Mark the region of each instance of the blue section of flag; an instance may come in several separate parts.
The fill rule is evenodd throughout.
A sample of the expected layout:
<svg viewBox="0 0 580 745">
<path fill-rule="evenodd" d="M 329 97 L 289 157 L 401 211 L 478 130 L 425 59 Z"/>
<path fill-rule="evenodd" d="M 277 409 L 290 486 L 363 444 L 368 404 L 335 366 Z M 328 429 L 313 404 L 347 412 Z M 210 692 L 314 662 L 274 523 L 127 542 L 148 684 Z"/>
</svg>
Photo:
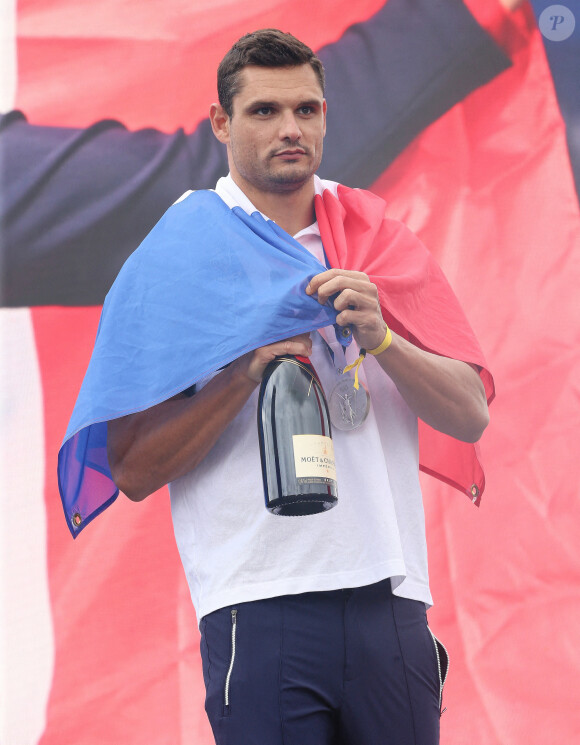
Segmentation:
<svg viewBox="0 0 580 745">
<path fill-rule="evenodd" d="M 59 454 L 58 473 L 60 491 L 69 527 L 74 536 L 117 496 L 118 491 L 111 478 L 106 452 L 107 420 L 147 409 L 173 396 L 252 349 L 298 334 L 333 324 L 337 314 L 329 305 L 323 306 L 304 292 L 311 277 L 327 269 L 291 236 L 256 212 L 249 216 L 239 207 L 230 209 L 215 192 L 197 191 L 171 207 L 134 253 L 129 257 L 105 300 L 93 353 Z"/>
</svg>

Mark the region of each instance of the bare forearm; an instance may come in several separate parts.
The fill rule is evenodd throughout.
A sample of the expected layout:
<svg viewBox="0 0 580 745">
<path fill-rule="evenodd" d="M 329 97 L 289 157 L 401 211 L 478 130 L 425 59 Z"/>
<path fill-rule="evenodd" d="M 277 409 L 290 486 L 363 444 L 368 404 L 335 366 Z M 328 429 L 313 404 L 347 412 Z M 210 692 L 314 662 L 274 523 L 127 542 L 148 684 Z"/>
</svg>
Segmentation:
<svg viewBox="0 0 580 745">
<path fill-rule="evenodd" d="M 146 411 L 109 422 L 108 431 L 108 453 L 112 474 L 116 484 L 131 500 L 140 501 L 169 482 L 183 475 L 197 466 L 211 449 L 224 430 L 242 408 L 257 384 L 241 373 L 235 366 L 231 366 L 212 379 L 208 384 L 191 398 L 181 397 L 167 401 Z"/>
<path fill-rule="evenodd" d="M 465 442 L 477 442 L 489 422 L 489 418 L 484 387 L 476 370 L 466 363 L 426 352 L 394 333 L 392 345 L 376 357 L 380 365 L 393 381 L 409 406 L 417 416 L 435 429 Z"/>
<path fill-rule="evenodd" d="M 195 468 L 213 447 L 219 437 L 242 408 L 260 381 L 266 366 L 277 356 L 283 354 L 309 355 L 313 346 L 307 333 L 254 350 L 238 359 L 216 376 L 203 388 L 191 398 L 179 396 L 144 411 L 108 422 L 108 457 L 113 479 L 118 487 L 133 501 L 140 501 L 158 489 Z"/>
</svg>

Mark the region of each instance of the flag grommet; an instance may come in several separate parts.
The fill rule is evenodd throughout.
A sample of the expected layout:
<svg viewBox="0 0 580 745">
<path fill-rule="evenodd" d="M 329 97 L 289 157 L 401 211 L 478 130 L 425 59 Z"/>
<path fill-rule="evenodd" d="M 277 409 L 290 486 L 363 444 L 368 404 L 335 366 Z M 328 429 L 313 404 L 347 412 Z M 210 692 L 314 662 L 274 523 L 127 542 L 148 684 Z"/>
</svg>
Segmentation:
<svg viewBox="0 0 580 745">
<path fill-rule="evenodd" d="M 74 527 L 76 528 L 80 527 L 80 526 L 82 522 L 82 517 L 79 512 L 75 512 L 72 517 L 72 522 Z"/>
<path fill-rule="evenodd" d="M 474 483 L 471 487 L 470 491 L 472 496 L 473 501 L 475 501 L 480 495 L 480 491 L 478 486 Z"/>
</svg>

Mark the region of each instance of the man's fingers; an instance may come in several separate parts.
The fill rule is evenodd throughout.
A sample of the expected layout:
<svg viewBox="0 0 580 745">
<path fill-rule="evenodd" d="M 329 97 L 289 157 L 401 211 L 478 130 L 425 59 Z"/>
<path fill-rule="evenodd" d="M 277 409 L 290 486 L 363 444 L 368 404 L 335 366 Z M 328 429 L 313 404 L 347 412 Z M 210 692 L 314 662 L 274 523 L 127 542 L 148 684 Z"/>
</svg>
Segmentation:
<svg viewBox="0 0 580 745">
<path fill-rule="evenodd" d="M 324 298 L 324 302 L 332 295 L 351 285 L 353 281 L 359 281 L 365 283 L 369 283 L 370 281 L 367 275 L 361 272 L 339 269 L 330 269 L 313 277 L 306 289 L 307 294 L 312 295 L 318 292 L 320 302 L 320 293 L 323 292 Z M 333 287 L 337 289 L 329 291 L 326 285 L 334 281 Z"/>
<path fill-rule="evenodd" d="M 311 340 L 310 333 L 307 332 L 291 337 L 287 340 L 284 341 L 300 342 L 305 343 L 311 345 Z"/>
<path fill-rule="evenodd" d="M 325 303 L 330 299 L 334 307 L 338 312 L 349 307 L 354 307 L 359 309 L 372 308 L 377 304 L 378 296 L 376 288 L 372 283 L 359 280 L 351 279 L 348 285 L 345 286 L 344 278 L 333 280 L 324 284 L 318 291 L 318 299 L 321 304 Z"/>
<path fill-rule="evenodd" d="M 319 280 L 329 273 L 326 272 L 313 278 L 309 286 L 311 288 L 315 287 L 318 296 L 317 298 L 320 304 L 324 304 L 334 295 L 341 296 L 347 291 L 353 291 L 361 294 L 365 296 L 376 296 L 376 288 L 370 281 L 367 276 L 361 273 L 352 273 L 352 276 L 343 274 L 331 276 L 323 282 Z M 339 308 L 338 307 L 335 299 L 335 308 Z M 348 303 L 344 306 L 348 307 Z"/>
<path fill-rule="evenodd" d="M 245 375 L 258 384 L 267 365 L 278 356 L 285 354 L 303 356 L 309 357 L 312 352 L 312 344 L 309 333 L 306 333 L 256 349 L 253 353 L 249 353 Z"/>
<path fill-rule="evenodd" d="M 365 273 L 338 269 L 333 269 L 321 273 L 312 278 L 307 288 L 307 294 L 317 293 L 319 303 L 324 304 L 330 300 L 337 312 L 336 322 L 341 326 L 351 326 L 356 342 L 362 347 L 371 349 L 379 345 L 384 337 L 385 331 L 385 323 L 383 318 L 376 286 Z"/>
<path fill-rule="evenodd" d="M 309 336 L 307 334 L 306 338 L 296 337 L 272 344 L 265 348 L 270 355 L 277 356 L 281 354 L 295 354 L 308 356 L 312 351 L 312 343 Z"/>
<path fill-rule="evenodd" d="M 377 303 L 376 296 L 372 293 L 366 292 L 364 294 L 353 289 L 346 289 L 339 294 L 334 301 L 334 307 L 337 313 L 348 309 L 353 310 L 375 310 Z"/>
<path fill-rule="evenodd" d="M 257 349 L 254 354 L 257 359 L 261 364 L 265 365 L 276 357 L 285 354 L 305 356 L 309 356 L 312 351 L 312 342 L 308 339 L 308 341 L 288 339 Z"/>
</svg>

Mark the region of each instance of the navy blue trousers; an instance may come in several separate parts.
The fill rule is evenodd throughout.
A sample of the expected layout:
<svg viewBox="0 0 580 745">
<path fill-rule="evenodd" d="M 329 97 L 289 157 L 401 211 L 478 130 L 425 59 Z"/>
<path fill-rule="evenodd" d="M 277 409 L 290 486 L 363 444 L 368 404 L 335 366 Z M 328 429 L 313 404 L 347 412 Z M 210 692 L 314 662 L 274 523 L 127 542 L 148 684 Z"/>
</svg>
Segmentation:
<svg viewBox="0 0 580 745">
<path fill-rule="evenodd" d="M 447 667 L 446 653 L 428 629 L 424 604 L 392 595 L 389 580 L 361 588 L 283 596 L 223 608 L 201 619 L 201 649 L 206 695 L 206 709 L 217 745 L 438 745 L 442 687 Z"/>
</svg>

